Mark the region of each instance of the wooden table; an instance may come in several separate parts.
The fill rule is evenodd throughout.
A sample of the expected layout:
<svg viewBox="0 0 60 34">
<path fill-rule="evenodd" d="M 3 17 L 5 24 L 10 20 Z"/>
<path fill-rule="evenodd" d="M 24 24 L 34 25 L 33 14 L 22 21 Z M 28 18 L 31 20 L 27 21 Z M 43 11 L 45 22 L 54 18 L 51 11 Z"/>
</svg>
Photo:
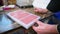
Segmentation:
<svg viewBox="0 0 60 34">
<path fill-rule="evenodd" d="M 32 30 L 32 32 L 34 32 L 34 33 L 31 34 L 34 34 L 35 33 L 36 34 L 36 32 L 33 31 L 33 29 L 31 28 L 26 31 L 26 29 L 22 27 L 17 23 L 14 21 L 12 22 L 14 23 L 9 24 L 8 29 L 4 29 L 6 28 L 8 27 L 3 27 L 5 28 L 1 30 L 0 29 L 0 33 L 6 34 L 10 34 L 19 30 L 24 30 L 24 32 L 28 32 L 28 31 Z M 47 16 L 45 15 L 49 16 L 46 14 L 35 13 L 33 10 L 33 8 L 26 8 L 21 10 L 24 10 L 31 13 L 42 17 L 43 18 Z M 12 11 L 17 10 L 22 8 L 20 8 L 16 7 L 15 9 L 5 10 L 4 13 L 7 13 Z M 30 34 L 32 33 L 30 31 Z M 3 26 L 2 24 L 1 26 Z"/>
</svg>

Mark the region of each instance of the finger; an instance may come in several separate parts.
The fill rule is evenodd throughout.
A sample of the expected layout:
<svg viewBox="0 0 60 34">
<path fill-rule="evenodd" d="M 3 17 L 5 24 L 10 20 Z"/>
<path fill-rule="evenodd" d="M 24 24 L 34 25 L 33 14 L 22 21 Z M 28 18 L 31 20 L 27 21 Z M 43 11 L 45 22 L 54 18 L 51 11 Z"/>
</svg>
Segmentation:
<svg viewBox="0 0 60 34">
<path fill-rule="evenodd" d="M 36 8 L 33 9 L 40 9 L 38 8 L 34 7 Z"/>
<path fill-rule="evenodd" d="M 34 10 L 36 12 L 40 12 L 38 10 Z"/>
<path fill-rule="evenodd" d="M 43 10 L 40 8 L 35 8 L 34 11 L 37 12 L 42 13 Z"/>
<path fill-rule="evenodd" d="M 40 21 L 36 21 L 37 24 L 40 25 L 44 23 Z"/>
<path fill-rule="evenodd" d="M 39 29 L 37 27 L 33 26 L 32 25 L 33 30 L 37 31 Z"/>
<path fill-rule="evenodd" d="M 34 8 L 34 10 L 37 10 L 37 8 Z"/>
</svg>

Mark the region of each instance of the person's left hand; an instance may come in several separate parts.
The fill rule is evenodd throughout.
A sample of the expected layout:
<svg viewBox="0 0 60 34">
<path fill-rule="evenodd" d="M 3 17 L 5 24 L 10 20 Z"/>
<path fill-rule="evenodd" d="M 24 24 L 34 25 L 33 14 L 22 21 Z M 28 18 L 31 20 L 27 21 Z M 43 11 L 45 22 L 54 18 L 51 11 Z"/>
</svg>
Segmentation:
<svg viewBox="0 0 60 34">
<path fill-rule="evenodd" d="M 38 33 L 36 34 L 53 34 L 57 33 L 57 31 L 56 27 L 57 29 L 56 25 L 54 25 L 46 24 L 40 21 L 36 21 L 37 25 L 38 24 L 37 28 L 36 26 L 32 26 L 33 30 L 34 30 Z"/>
</svg>

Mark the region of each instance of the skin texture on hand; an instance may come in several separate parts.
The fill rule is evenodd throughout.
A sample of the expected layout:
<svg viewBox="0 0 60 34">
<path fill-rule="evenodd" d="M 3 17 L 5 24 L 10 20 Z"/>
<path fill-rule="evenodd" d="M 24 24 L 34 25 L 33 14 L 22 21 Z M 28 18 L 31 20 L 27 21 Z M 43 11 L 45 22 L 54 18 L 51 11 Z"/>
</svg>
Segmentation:
<svg viewBox="0 0 60 34">
<path fill-rule="evenodd" d="M 36 12 L 43 13 L 47 13 L 49 11 L 46 9 L 38 8 L 34 8 L 35 13 Z"/>
<path fill-rule="evenodd" d="M 33 30 L 37 32 L 37 34 L 58 34 L 57 27 L 57 25 L 53 25 L 42 23 L 41 21 L 37 21 L 35 22 L 39 25 L 36 27 L 37 26 L 32 26 Z"/>
</svg>

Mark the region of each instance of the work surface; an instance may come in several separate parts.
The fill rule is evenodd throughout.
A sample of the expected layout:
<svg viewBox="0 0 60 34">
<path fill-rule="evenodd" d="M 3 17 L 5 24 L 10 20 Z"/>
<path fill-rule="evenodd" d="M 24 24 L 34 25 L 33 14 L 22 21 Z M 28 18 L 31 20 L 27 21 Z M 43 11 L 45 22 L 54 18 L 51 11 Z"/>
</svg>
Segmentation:
<svg viewBox="0 0 60 34">
<path fill-rule="evenodd" d="M 21 28 L 19 24 L 18 25 L 15 21 L 11 20 L 8 16 L 8 18 L 6 21 L 8 20 L 9 21 L 8 19 L 10 19 L 12 22 L 7 23 L 9 22 L 5 23 L 7 22 L 4 22 L 0 23 L 0 33 L 5 33 L 10 32 L 17 29 Z M 43 18 L 49 16 L 49 12 L 48 14 L 43 14 L 37 13 L 33 11 L 35 9 L 31 8 L 26 8 L 21 10 L 24 10 L 33 14 L 35 14 L 42 17 Z M 17 7 L 15 9 L 7 10 L 3 11 L 3 13 L 6 17 L 5 13 L 7 13 L 15 10 L 22 9 Z M 29 31 L 31 29 L 26 30 Z M 0 16 L 1 16 L 1 15 L 0 14 Z M 5 17 L 4 16 L 4 18 L 5 18 Z M 23 29 L 24 29 L 24 28 L 23 27 Z"/>
</svg>

